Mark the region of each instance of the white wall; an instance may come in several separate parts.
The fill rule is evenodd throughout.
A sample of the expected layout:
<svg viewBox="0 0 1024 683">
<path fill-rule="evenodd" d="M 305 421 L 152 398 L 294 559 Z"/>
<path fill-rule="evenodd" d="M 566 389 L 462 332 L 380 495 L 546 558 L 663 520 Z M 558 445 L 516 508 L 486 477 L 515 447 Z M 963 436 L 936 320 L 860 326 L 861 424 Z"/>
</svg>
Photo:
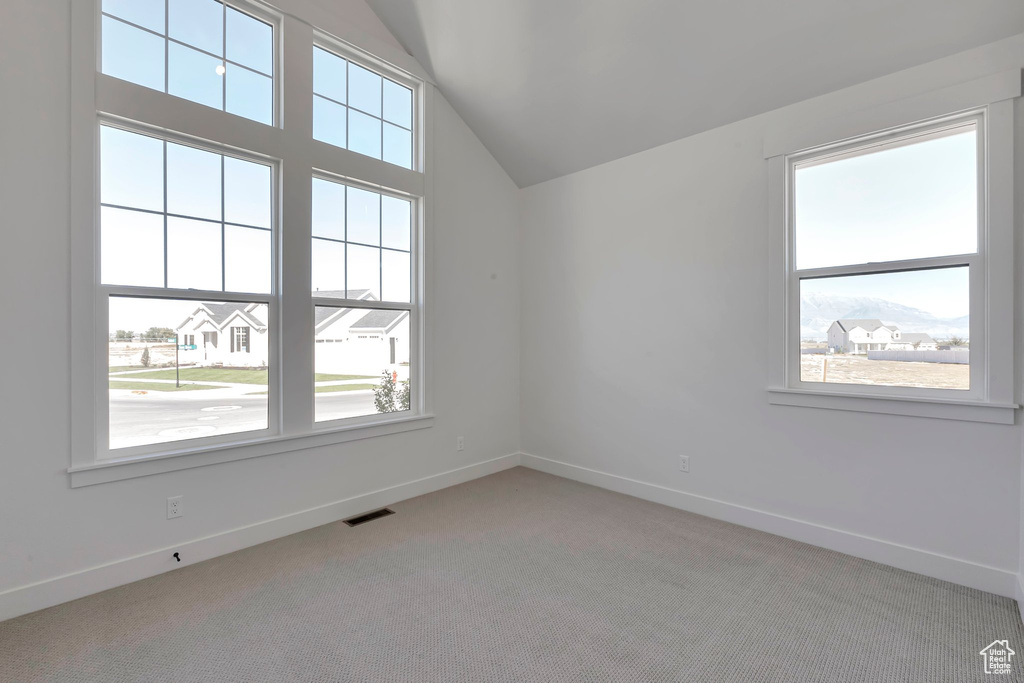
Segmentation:
<svg viewBox="0 0 1024 683">
<path fill-rule="evenodd" d="M 802 127 L 816 120 L 1024 65 L 1024 35 L 752 118 L 523 190 L 522 218 L 522 446 L 526 463 L 754 526 L 1012 595 L 1020 562 L 1021 485 L 1021 427 L 768 405 L 768 359 L 764 344 L 750 342 L 749 330 L 768 330 L 768 180 L 761 147 L 767 129 Z M 624 338 L 607 327 L 610 313 L 657 332 Z M 677 455 L 690 455 L 690 474 L 679 472 Z M 1018 115 L 1018 162 L 1024 138 L 1024 117 Z M 1024 173 L 1018 171 L 1017 184 L 1024 190 Z"/>
<path fill-rule="evenodd" d="M 0 388 L 0 609 L 27 585 L 151 552 L 517 452 L 518 448 L 518 190 L 447 103 L 438 96 L 435 109 L 435 184 L 433 288 L 435 425 L 429 429 L 71 490 L 66 469 L 70 464 L 69 347 L 74 342 L 69 325 L 69 109 L 69 0 L 5 0 L 0 21 L 0 218 L 5 239 L 0 254 L 0 338 L 7 351 L 17 350 L 19 362 L 4 366 Z M 165 498 L 183 494 L 186 515 L 174 521 L 165 520 Z M 465 452 L 455 452 L 458 434 L 465 435 Z M 33 595 L 47 595 L 45 585 Z"/>
</svg>

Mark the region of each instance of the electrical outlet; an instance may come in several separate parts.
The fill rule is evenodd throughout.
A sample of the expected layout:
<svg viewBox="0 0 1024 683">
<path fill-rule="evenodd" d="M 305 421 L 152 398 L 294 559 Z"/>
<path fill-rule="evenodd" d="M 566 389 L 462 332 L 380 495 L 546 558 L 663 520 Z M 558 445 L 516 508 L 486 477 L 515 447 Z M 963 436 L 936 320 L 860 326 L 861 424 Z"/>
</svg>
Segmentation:
<svg viewBox="0 0 1024 683">
<path fill-rule="evenodd" d="M 679 458 L 679 468 L 681 472 L 688 473 L 689 471 L 689 457 L 680 455 Z"/>
<path fill-rule="evenodd" d="M 183 495 L 176 496 L 167 498 L 167 519 L 177 518 L 183 516 Z"/>
<path fill-rule="evenodd" d="M 459 451 L 463 451 L 464 449 L 464 437 L 460 435 L 460 436 L 457 437 L 457 450 Z"/>
</svg>

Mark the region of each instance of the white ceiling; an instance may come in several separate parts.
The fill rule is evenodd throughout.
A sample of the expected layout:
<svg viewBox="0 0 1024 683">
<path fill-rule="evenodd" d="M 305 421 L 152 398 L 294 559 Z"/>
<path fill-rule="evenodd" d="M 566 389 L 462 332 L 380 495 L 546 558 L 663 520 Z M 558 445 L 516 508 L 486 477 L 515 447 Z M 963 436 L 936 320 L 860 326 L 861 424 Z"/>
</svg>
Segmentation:
<svg viewBox="0 0 1024 683">
<path fill-rule="evenodd" d="M 948 55 L 1024 31 L 1024 1 L 1015 0 L 367 0 L 387 27 L 436 79 L 443 93 L 520 187 L 551 179 L 763 112 Z"/>
</svg>

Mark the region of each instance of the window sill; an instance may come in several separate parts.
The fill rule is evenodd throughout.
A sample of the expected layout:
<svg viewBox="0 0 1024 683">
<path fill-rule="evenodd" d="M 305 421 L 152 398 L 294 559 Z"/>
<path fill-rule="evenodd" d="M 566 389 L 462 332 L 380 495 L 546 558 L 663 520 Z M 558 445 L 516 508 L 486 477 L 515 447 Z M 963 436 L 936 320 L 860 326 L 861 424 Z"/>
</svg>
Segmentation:
<svg viewBox="0 0 1024 683">
<path fill-rule="evenodd" d="M 69 468 L 71 487 L 75 488 L 198 467 L 313 448 L 432 427 L 435 416 L 427 415 L 397 418 L 368 425 L 360 424 L 295 436 L 277 436 L 206 447 L 186 449 L 164 454 L 105 461 Z"/>
<path fill-rule="evenodd" d="M 942 399 L 843 394 L 802 389 L 780 388 L 768 388 L 768 403 L 779 405 L 873 413 L 1000 424 L 1014 424 L 1016 410 L 1020 407 L 1015 404 L 1003 404 L 972 401 L 954 401 Z"/>
</svg>

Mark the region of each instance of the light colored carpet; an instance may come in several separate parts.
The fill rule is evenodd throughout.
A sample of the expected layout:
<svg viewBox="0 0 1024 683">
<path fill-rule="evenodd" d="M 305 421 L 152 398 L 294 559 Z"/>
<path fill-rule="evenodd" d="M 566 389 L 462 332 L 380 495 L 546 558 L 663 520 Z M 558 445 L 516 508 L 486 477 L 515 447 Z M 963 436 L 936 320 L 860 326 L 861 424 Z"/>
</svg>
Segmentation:
<svg viewBox="0 0 1024 683">
<path fill-rule="evenodd" d="M 1024 664 L 1024 637 L 1014 601 L 521 468 L 514 469 L 392 506 L 398 513 L 355 528 L 331 524 L 0 624 L 0 681 L 619 681 L 761 681 L 942 682 L 986 680 L 979 651 L 995 639 L 1008 639 Z"/>
</svg>

